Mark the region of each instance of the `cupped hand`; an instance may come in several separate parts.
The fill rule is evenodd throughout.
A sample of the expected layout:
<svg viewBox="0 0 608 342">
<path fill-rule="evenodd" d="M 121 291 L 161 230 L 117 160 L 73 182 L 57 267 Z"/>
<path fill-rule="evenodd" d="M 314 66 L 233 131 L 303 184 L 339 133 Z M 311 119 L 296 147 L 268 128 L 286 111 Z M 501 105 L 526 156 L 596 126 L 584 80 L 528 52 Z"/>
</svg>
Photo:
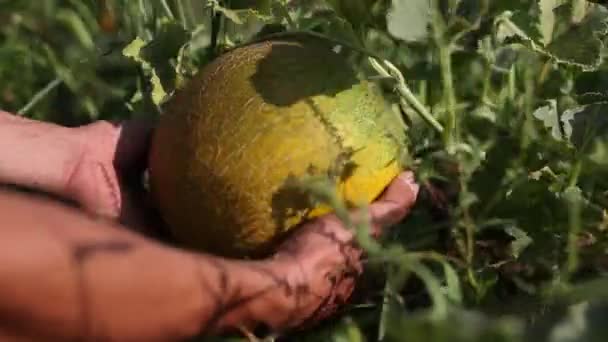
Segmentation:
<svg viewBox="0 0 608 342">
<path fill-rule="evenodd" d="M 346 227 L 335 215 L 329 214 L 310 221 L 297 228 L 292 235 L 281 245 L 273 257 L 259 261 L 237 261 L 243 264 L 244 270 L 235 274 L 226 273 L 223 278 L 226 284 L 236 283 L 233 278 L 242 275 L 253 280 L 231 292 L 240 294 L 232 298 L 228 297 L 223 307 L 229 307 L 229 310 L 220 310 L 221 314 L 208 327 L 207 333 L 217 333 L 238 328 L 242 331 L 251 331 L 262 324 L 274 332 L 284 332 L 289 330 L 307 328 L 332 315 L 350 299 L 358 278 L 363 272 L 364 252 L 357 243 L 353 230 Z M 419 188 L 415 182 L 411 172 L 406 172 L 393 180 L 382 195 L 367 208 L 367 215 L 362 215 L 360 210 L 351 211 L 353 221 L 360 219 L 369 219 L 371 228 L 370 234 L 375 237 L 379 236 L 385 228 L 395 224 L 405 218 L 415 203 Z"/>
<path fill-rule="evenodd" d="M 362 258 L 365 252 L 357 245 L 354 231 L 346 227 L 335 214 L 330 214 L 304 224 L 279 249 L 273 260 L 277 266 L 277 273 L 285 276 L 289 285 L 291 296 L 286 296 L 287 314 L 270 316 L 274 320 L 266 323 L 276 328 L 289 328 L 315 323 L 335 313 L 338 308 L 348 301 L 354 289 L 357 279 L 363 272 Z M 359 211 L 351 211 L 353 222 L 363 219 L 368 219 L 370 223 L 370 235 L 377 237 L 381 235 L 384 228 L 392 226 L 405 218 L 415 204 L 419 189 L 412 172 L 406 172 L 395 178 L 381 196 L 368 207 L 368 215 Z"/>
</svg>

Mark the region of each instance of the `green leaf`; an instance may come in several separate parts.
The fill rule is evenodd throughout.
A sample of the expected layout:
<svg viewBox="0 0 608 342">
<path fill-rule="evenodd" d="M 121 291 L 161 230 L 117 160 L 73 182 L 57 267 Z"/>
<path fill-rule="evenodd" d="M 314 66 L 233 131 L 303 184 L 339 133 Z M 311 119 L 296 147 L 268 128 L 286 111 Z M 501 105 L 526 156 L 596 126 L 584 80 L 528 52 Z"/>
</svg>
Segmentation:
<svg viewBox="0 0 608 342">
<path fill-rule="evenodd" d="M 544 126 L 550 130 L 553 137 L 557 140 L 562 140 L 562 135 L 560 126 L 559 121 L 559 115 L 557 109 L 557 104 L 556 100 L 549 100 L 547 105 L 539 108 L 534 111 L 533 116 L 537 119 L 543 121 Z"/>
<path fill-rule="evenodd" d="M 518 2 L 520 3 L 513 13 L 511 19 L 515 24 L 526 32 L 527 36 L 539 42 L 542 38 L 541 25 L 541 10 L 537 1 L 529 1 L 529 4 L 524 5 L 525 2 Z"/>
<path fill-rule="evenodd" d="M 446 296 L 452 303 L 457 304 L 461 304 L 463 299 L 461 286 L 460 285 L 460 279 L 458 278 L 458 274 L 454 268 L 447 262 L 442 262 L 444 274 L 446 279 Z"/>
<path fill-rule="evenodd" d="M 127 57 L 131 58 L 137 62 L 141 65 L 143 69 L 151 73 L 150 82 L 152 86 L 152 91 L 150 95 L 153 101 L 157 106 L 161 104 L 164 99 L 166 98 L 167 94 L 158 75 L 156 71 L 149 62 L 142 58 L 142 50 L 146 47 L 146 43 L 139 37 L 137 37 L 123 49 L 123 55 Z"/>
<path fill-rule="evenodd" d="M 554 36 L 550 44 L 545 47 L 547 51 L 552 57 L 556 58 L 558 62 L 578 66 L 585 70 L 593 70 L 598 68 L 603 59 L 602 57 L 603 39 L 608 32 L 608 10 L 600 6 L 594 6 L 595 10 L 589 11 L 580 23 L 573 23 L 568 20 L 571 14 L 567 5 L 561 7 L 562 16 L 560 22 L 568 24 L 566 28 L 556 36 Z"/>
<path fill-rule="evenodd" d="M 132 41 L 128 44 L 128 45 L 124 47 L 122 52 L 124 56 L 131 58 L 137 62 L 144 62 L 144 61 L 140 56 L 141 50 L 145 45 L 146 44 L 144 40 L 139 37 L 137 37 Z"/>
<path fill-rule="evenodd" d="M 582 191 L 579 187 L 575 186 L 570 186 L 565 189 L 563 193 L 564 199 L 570 203 L 579 203 L 584 201 L 584 197 L 583 196 Z"/>
<path fill-rule="evenodd" d="M 588 147 L 591 142 L 598 138 L 608 136 L 608 103 L 598 103 L 580 106 L 568 109 L 560 114 L 558 113 L 555 100 L 550 100 L 547 105 L 539 108 L 533 114 L 534 117 L 543 121 L 545 127 L 550 129 L 552 136 L 557 140 L 564 140 L 568 141 L 575 147 L 580 149 Z"/>
<path fill-rule="evenodd" d="M 424 264 L 416 260 L 411 260 L 409 264 L 409 270 L 417 276 L 424 284 L 429 295 L 433 301 L 432 311 L 430 313 L 431 320 L 439 321 L 444 320 L 448 314 L 449 308 L 449 304 L 446 297 L 443 292 L 441 284 L 439 280 L 430 269 Z"/>
<path fill-rule="evenodd" d="M 188 41 L 189 35 L 184 29 L 182 25 L 174 21 L 164 21 L 153 40 L 146 43 L 140 50 L 140 57 L 150 63 L 154 68 L 165 67 L 171 58 L 176 58 L 181 47 Z"/>
<path fill-rule="evenodd" d="M 537 42 L 542 40 L 541 23 L 542 13 L 542 9 L 537 1 L 491 1 L 495 11 L 501 10 L 497 18 L 507 18 L 512 25 L 499 25 L 498 36 L 501 41 L 509 37 L 517 36 L 524 39 Z"/>
<path fill-rule="evenodd" d="M 395 37 L 404 41 L 409 42 L 425 40 L 428 35 L 428 30 L 431 18 L 431 12 L 430 1 L 426 0 L 393 0 L 392 5 L 387 15 L 387 28 L 389 33 Z"/>
<path fill-rule="evenodd" d="M 600 137 L 605 138 L 608 134 L 608 103 L 597 103 L 582 106 L 566 110 L 562 115 L 562 119 L 565 137 L 578 149 L 587 147 L 590 142 Z"/>
<path fill-rule="evenodd" d="M 155 69 L 153 69 L 152 72 L 151 82 L 152 84 L 152 91 L 151 95 L 152 99 L 156 105 L 160 105 L 163 101 L 166 98 L 167 94 L 157 73 Z"/>
<path fill-rule="evenodd" d="M 592 5 L 592 10 L 587 10 L 585 15 L 580 21 L 574 21 L 575 15 L 570 3 L 558 6 L 552 9 L 551 14 L 548 13 L 551 3 L 545 3 L 537 9 L 538 15 L 524 15 L 522 11 L 512 12 L 506 11 L 497 18 L 498 23 L 497 38 L 501 41 L 520 41 L 538 53 L 548 56 L 556 63 L 575 66 L 585 71 L 595 70 L 601 65 L 602 59 L 603 39 L 608 32 L 608 10 L 600 6 Z M 530 25 L 533 21 L 536 25 Z M 554 23 L 551 28 L 550 22 Z M 547 36 L 550 31 L 551 37 Z"/>
<path fill-rule="evenodd" d="M 508 226 L 503 230 L 508 234 L 515 239 L 510 243 L 510 247 L 511 253 L 513 257 L 518 258 L 521 254 L 533 241 L 533 240 L 526 232 L 521 229 L 514 226 Z"/>
</svg>

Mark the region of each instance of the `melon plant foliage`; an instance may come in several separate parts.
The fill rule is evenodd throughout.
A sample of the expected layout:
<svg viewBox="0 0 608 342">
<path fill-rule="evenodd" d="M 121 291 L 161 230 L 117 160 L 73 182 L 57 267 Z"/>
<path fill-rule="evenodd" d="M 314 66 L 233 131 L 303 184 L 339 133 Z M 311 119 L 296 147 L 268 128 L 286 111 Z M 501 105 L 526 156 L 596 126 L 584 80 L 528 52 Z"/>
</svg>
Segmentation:
<svg viewBox="0 0 608 342">
<path fill-rule="evenodd" d="M 199 68 L 230 47 L 268 35 L 304 32 L 324 37 L 353 52 L 349 60 L 363 76 L 381 83 L 387 99 L 404 118 L 417 179 L 424 188 L 413 214 L 379 242 L 360 238 L 368 252 L 368 276 L 361 280 L 361 292 L 336 318 L 306 331 L 284 336 L 263 336 L 259 338 L 313 341 L 607 341 L 608 287 L 608 137 L 608 64 L 605 60 L 608 35 L 608 9 L 605 1 L 563 0 L 250 0 L 58 1 L 0 0 L 0 107 L 36 118 L 69 124 L 158 114 L 165 100 Z"/>
</svg>

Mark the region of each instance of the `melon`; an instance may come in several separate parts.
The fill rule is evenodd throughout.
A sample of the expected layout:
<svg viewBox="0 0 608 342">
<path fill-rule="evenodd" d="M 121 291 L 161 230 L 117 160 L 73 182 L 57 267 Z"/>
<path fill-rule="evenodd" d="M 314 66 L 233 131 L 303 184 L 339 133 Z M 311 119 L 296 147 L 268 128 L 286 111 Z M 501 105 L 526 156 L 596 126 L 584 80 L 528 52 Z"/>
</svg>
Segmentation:
<svg viewBox="0 0 608 342">
<path fill-rule="evenodd" d="M 149 159 L 149 182 L 155 203 L 177 241 L 186 247 L 228 257 L 245 258 L 267 256 L 291 230 L 307 220 L 331 212 L 331 207 L 316 202 L 301 189 L 293 186 L 293 180 L 314 176 L 330 178 L 338 196 L 352 207 L 372 202 L 405 167 L 406 139 L 402 118 L 388 106 L 377 85 L 360 77 L 348 63 L 346 49 L 328 41 L 310 36 L 289 36 L 250 43 L 225 53 L 208 64 L 167 102 L 153 135 Z"/>
</svg>

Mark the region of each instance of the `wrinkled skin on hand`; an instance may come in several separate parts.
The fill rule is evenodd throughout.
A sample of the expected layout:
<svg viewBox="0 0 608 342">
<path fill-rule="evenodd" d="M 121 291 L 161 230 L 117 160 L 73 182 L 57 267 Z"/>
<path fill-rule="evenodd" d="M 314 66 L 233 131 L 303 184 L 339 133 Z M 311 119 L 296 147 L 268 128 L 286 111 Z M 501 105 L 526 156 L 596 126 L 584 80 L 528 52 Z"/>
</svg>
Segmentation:
<svg viewBox="0 0 608 342">
<path fill-rule="evenodd" d="M 5 247 L 0 245 L 0 331 L 9 336 L 39 339 L 97 338 L 102 337 L 112 340 L 176 340 L 202 333 L 215 333 L 244 328 L 251 329 L 260 324 L 282 331 L 315 322 L 328 316 L 348 300 L 362 271 L 362 251 L 357 245 L 352 231 L 346 228 L 335 215 L 327 215 L 304 224 L 283 244 L 272 258 L 259 261 L 230 260 L 179 249 L 146 237 L 157 230 L 151 225 L 150 214 L 141 196 L 141 189 L 133 188 L 133 179 L 139 179 L 144 169 L 151 125 L 134 121 L 118 124 L 100 122 L 73 129 L 58 128 L 55 136 L 46 124 L 32 122 L 24 123 L 0 113 L 0 138 L 3 127 L 28 132 L 20 136 L 36 136 L 38 149 L 29 153 L 45 153 L 44 146 L 66 149 L 65 156 L 60 155 L 62 176 L 48 177 L 41 165 L 25 165 L 42 173 L 29 175 L 30 179 L 11 177 L 19 168 L 0 170 L 0 183 L 41 184 L 40 189 L 74 201 L 80 206 L 79 211 L 59 203 L 0 190 L 0 215 L 7 223 L 0 228 L 0 241 L 14 241 Z M 368 206 L 374 236 L 381 235 L 382 229 L 402 220 L 414 204 L 418 191 L 411 172 L 406 172 L 395 179 L 378 200 Z M 73 287 L 75 279 L 87 285 L 78 290 Z M 45 142 L 44 134 L 32 133 L 37 129 L 48 131 Z M 66 144 L 54 144 L 57 138 L 67 140 Z M 10 160 L 11 156 L 0 153 L 0 159 Z M 80 291 L 88 296 L 73 294 Z"/>
</svg>

